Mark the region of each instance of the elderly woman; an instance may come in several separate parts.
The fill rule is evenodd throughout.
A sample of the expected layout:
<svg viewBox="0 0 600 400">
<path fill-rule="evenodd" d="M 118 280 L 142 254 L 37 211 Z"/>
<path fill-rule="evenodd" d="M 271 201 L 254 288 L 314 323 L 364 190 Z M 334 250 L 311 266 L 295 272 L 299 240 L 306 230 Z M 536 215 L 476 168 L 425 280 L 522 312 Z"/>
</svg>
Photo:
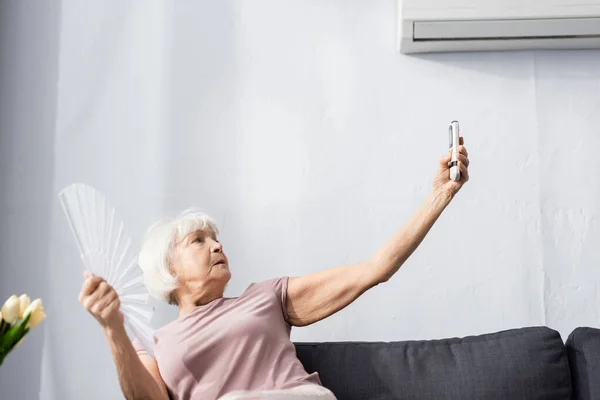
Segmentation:
<svg viewBox="0 0 600 400">
<path fill-rule="evenodd" d="M 461 137 L 458 161 L 462 180 L 455 182 L 449 179 L 450 152 L 441 159 L 429 196 L 412 218 L 367 261 L 352 265 L 341 266 L 300 277 L 282 277 L 252 284 L 237 298 L 224 298 L 224 290 L 231 277 L 231 270 L 215 225 L 209 217 L 200 213 L 185 213 L 172 221 L 153 226 L 149 231 L 139 257 L 139 263 L 144 272 L 146 286 L 152 295 L 179 307 L 179 317 L 156 331 L 154 335 L 154 358 L 150 357 L 136 341 L 130 341 L 126 333 L 117 294 L 103 279 L 86 274 L 79 300 L 101 325 L 113 356 L 123 394 L 128 399 L 335 399 L 334 394 L 322 386 L 317 373 L 308 374 L 298 359 L 290 336 L 291 326 L 307 326 L 328 317 L 349 305 L 367 290 L 389 280 L 419 245 L 442 212 L 469 177 L 468 171 L 469 159 Z"/>
</svg>

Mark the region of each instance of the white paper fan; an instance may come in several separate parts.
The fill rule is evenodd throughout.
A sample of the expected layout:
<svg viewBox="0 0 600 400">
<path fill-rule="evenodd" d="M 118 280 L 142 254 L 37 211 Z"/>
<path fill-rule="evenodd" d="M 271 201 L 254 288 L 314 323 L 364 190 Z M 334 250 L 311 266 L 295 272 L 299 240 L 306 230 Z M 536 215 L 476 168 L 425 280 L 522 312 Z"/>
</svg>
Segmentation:
<svg viewBox="0 0 600 400">
<path fill-rule="evenodd" d="M 138 338 L 148 352 L 152 355 L 152 336 L 154 330 L 150 323 L 154 308 L 148 304 L 149 294 L 143 282 L 143 273 L 137 262 L 137 255 L 132 249 L 131 239 L 126 235 L 123 222 L 117 216 L 115 210 L 102 194 L 91 186 L 79 183 L 73 183 L 60 191 L 59 197 L 71 229 L 74 235 L 83 262 L 88 271 L 103 278 L 115 289 L 119 296 L 121 304 L 120 309 L 125 318 L 125 324 L 130 335 Z"/>
</svg>

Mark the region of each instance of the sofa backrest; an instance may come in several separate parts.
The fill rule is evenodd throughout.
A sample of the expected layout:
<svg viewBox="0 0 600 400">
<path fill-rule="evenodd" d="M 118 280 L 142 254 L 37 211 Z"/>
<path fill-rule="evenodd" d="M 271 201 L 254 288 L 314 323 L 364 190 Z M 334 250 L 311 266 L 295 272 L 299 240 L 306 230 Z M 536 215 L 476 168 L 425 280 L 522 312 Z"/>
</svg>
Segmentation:
<svg viewBox="0 0 600 400">
<path fill-rule="evenodd" d="M 391 342 L 354 342 L 296 343 L 297 354 L 308 373 L 318 371 L 323 385 L 331 389 L 340 400 L 434 399 L 509 399 L 513 400 L 550 399 L 570 400 L 571 396 L 571 379 L 566 350 L 559 333 L 546 327 L 532 327 L 505 331 L 491 334 L 439 340 Z"/>
<path fill-rule="evenodd" d="M 578 400 L 583 400 L 600 399 L 600 329 L 582 327 L 574 330 L 569 336 L 566 342 L 566 347 L 571 368 L 571 372 L 573 384 L 573 399 Z"/>
</svg>

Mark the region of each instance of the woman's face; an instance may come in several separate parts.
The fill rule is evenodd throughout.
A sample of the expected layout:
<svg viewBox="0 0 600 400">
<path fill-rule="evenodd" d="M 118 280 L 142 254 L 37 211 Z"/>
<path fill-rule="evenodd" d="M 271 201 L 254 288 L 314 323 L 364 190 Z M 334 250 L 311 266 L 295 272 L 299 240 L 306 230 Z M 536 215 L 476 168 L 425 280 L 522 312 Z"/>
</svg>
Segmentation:
<svg viewBox="0 0 600 400">
<path fill-rule="evenodd" d="M 183 286 L 193 291 L 200 288 L 215 290 L 223 290 L 231 277 L 227 258 L 224 252 L 221 244 L 217 239 L 215 233 L 210 230 L 202 230 L 191 234 L 179 241 L 178 245 L 176 246 L 175 257 L 173 265 L 174 272 L 179 276 L 180 282 Z"/>
</svg>

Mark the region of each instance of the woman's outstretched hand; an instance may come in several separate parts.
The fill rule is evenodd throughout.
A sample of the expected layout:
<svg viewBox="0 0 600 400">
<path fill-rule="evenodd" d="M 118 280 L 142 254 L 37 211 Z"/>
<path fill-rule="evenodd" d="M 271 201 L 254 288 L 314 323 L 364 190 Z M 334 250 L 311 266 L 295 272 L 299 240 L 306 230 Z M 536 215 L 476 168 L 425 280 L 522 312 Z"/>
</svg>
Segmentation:
<svg viewBox="0 0 600 400">
<path fill-rule="evenodd" d="M 92 314 L 104 329 L 111 329 L 124 327 L 124 318 L 120 310 L 120 300 L 115 290 L 103 279 L 99 277 L 91 275 L 86 271 L 84 273 L 84 280 L 81 291 L 79 296 L 79 300 L 86 310 Z"/>
<path fill-rule="evenodd" d="M 468 152 L 464 146 L 464 141 L 463 137 L 460 137 L 459 142 L 458 167 L 459 167 L 461 176 L 460 180 L 455 182 L 450 179 L 450 168 L 449 164 L 451 160 L 452 154 L 450 150 L 439 162 L 439 166 L 432 187 L 433 192 L 436 194 L 448 195 L 451 199 L 469 179 L 469 174 L 468 170 L 469 164 Z"/>
</svg>

